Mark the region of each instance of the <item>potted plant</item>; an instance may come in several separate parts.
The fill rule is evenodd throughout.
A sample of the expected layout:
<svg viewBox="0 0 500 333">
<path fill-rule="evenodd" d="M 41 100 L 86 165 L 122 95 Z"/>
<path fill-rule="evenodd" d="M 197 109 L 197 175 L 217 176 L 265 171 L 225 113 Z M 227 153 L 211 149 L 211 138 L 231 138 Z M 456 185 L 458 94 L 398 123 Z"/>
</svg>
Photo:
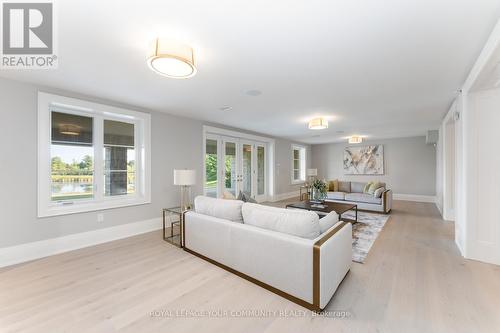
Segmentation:
<svg viewBox="0 0 500 333">
<path fill-rule="evenodd" d="M 311 183 L 312 200 L 310 201 L 317 202 L 322 202 L 326 199 L 327 195 L 327 184 L 325 181 L 319 180 L 314 180 L 312 184 Z"/>
</svg>

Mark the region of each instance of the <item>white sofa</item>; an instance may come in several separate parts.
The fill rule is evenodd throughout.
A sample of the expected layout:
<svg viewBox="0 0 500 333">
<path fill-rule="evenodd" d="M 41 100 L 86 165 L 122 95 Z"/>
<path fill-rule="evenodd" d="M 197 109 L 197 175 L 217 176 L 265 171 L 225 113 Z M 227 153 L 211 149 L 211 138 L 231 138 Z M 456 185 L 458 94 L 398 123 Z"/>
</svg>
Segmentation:
<svg viewBox="0 0 500 333">
<path fill-rule="evenodd" d="M 312 310 L 321 311 L 328 303 L 350 268 L 352 253 L 352 228 L 350 223 L 340 221 L 318 236 L 313 239 L 309 239 L 245 223 L 245 216 L 250 220 L 249 213 L 238 216 L 237 209 L 250 204 L 219 199 L 211 200 L 221 200 L 214 205 L 230 205 L 227 215 L 223 209 L 204 209 L 203 213 L 192 211 L 185 213 L 183 221 L 184 249 L 189 252 L 213 263 L 286 298 Z M 282 222 L 291 221 L 289 210 L 282 209 L 282 211 L 270 211 L 271 218 L 279 216 L 273 220 L 283 227 L 288 227 Z M 254 207 L 248 206 L 247 211 L 261 211 L 255 204 Z M 266 206 L 261 206 L 264 212 L 270 209 Z M 259 212 L 258 217 L 265 216 Z M 224 215 L 230 216 L 225 220 Z"/>
</svg>

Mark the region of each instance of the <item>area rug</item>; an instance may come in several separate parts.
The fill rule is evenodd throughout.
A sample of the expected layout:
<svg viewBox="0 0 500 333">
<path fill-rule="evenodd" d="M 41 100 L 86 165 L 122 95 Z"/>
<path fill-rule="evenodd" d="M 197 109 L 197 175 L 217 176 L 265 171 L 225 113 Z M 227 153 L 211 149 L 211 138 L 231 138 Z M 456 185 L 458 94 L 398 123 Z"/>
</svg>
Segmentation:
<svg viewBox="0 0 500 333">
<path fill-rule="evenodd" d="M 389 215 L 363 212 L 358 212 L 358 222 L 353 224 L 352 257 L 352 261 L 360 263 L 364 263 L 367 256 L 373 244 L 382 230 L 385 224 L 388 220 L 390 216 Z M 354 219 L 355 214 L 352 210 L 343 214 L 341 218 Z"/>
</svg>

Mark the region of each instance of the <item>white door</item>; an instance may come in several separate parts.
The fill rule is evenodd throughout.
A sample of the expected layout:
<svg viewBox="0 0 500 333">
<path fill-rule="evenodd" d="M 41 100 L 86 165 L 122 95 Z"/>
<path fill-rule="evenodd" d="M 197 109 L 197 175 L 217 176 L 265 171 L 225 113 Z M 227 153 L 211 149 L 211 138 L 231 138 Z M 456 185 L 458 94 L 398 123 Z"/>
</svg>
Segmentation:
<svg viewBox="0 0 500 333">
<path fill-rule="evenodd" d="M 204 195 L 212 197 L 221 197 L 222 195 L 220 181 L 221 180 L 219 175 L 221 155 L 220 148 L 220 138 L 217 136 L 207 135 L 205 142 L 204 153 L 204 174 Z"/>
<path fill-rule="evenodd" d="M 240 154 L 239 158 L 240 164 L 239 191 L 242 191 L 246 195 L 251 197 L 260 202 L 267 200 L 267 181 L 266 174 L 267 176 L 266 167 L 267 163 L 266 152 L 266 146 L 265 144 L 252 141 L 248 141 L 240 140 L 239 148 Z"/>
<path fill-rule="evenodd" d="M 222 186 L 223 191 L 227 192 L 236 197 L 238 196 L 240 188 L 239 187 L 239 174 L 240 176 L 239 167 L 240 163 L 239 158 L 240 156 L 238 147 L 239 147 L 238 139 L 231 138 L 223 138 L 222 140 L 223 158 L 221 162 L 222 165 L 220 169 L 221 171 L 220 175 L 221 175 Z"/>
<path fill-rule="evenodd" d="M 255 178 L 255 172 L 254 161 L 255 157 L 254 150 L 254 144 L 249 141 L 244 141 L 240 140 L 240 149 L 241 155 L 240 162 L 241 160 L 240 169 L 240 182 L 239 180 L 240 187 L 240 191 L 244 193 L 247 196 L 254 198 L 255 192 L 254 188 Z"/>
<path fill-rule="evenodd" d="M 205 172 L 204 193 L 208 196 L 221 198 L 230 194 L 237 198 L 241 191 L 247 196 L 251 197 L 260 202 L 267 200 L 268 183 L 267 180 L 267 162 L 268 164 L 266 144 L 248 140 L 217 135 L 207 135 L 205 143 L 205 153 L 204 168 Z"/>
<path fill-rule="evenodd" d="M 255 156 L 256 154 L 255 163 L 255 197 L 256 201 L 260 202 L 268 200 L 267 199 L 267 152 L 266 145 L 258 143 L 255 146 Z"/>
</svg>

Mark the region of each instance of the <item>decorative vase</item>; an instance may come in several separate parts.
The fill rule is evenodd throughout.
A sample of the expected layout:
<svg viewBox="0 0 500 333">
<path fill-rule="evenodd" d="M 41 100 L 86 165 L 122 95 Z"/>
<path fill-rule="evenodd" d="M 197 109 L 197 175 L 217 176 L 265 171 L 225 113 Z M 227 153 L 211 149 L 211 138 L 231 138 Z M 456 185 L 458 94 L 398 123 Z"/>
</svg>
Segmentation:
<svg viewBox="0 0 500 333">
<path fill-rule="evenodd" d="M 312 192 L 312 199 L 313 201 L 317 201 L 319 202 L 323 201 L 325 197 L 323 193 L 319 190 L 313 187 Z"/>
</svg>

